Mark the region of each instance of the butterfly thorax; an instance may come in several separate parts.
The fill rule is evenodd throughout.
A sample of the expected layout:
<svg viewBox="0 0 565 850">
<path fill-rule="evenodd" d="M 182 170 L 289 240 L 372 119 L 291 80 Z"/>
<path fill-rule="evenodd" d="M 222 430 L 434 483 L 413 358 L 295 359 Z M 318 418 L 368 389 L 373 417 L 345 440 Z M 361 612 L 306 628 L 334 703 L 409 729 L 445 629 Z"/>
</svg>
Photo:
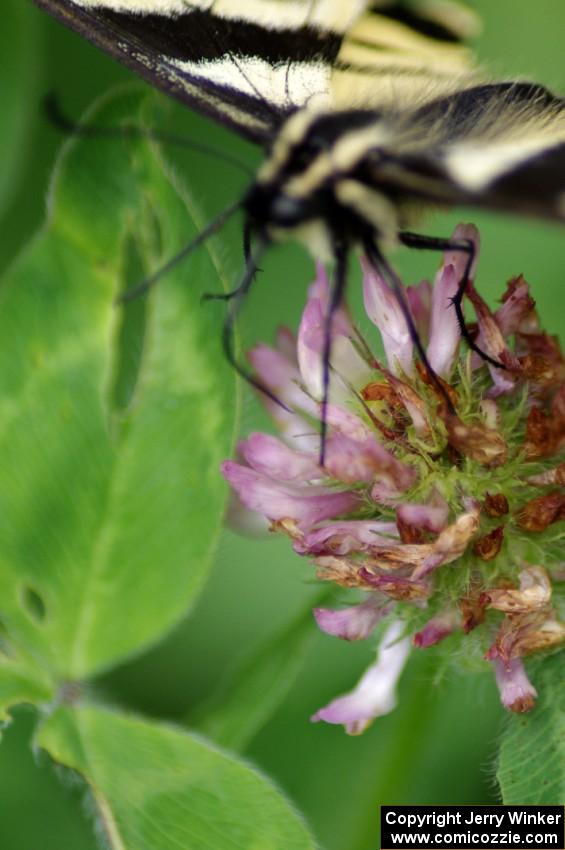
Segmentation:
<svg viewBox="0 0 565 850">
<path fill-rule="evenodd" d="M 382 147 L 387 138 L 387 122 L 374 110 L 347 110 L 328 112 L 305 108 L 291 116 L 278 133 L 270 152 L 246 198 L 245 207 L 252 229 L 259 229 L 271 239 L 297 238 L 307 243 L 316 255 L 331 253 L 336 236 L 350 244 L 362 243 L 370 236 L 382 242 L 394 240 L 399 224 L 399 209 L 397 199 L 387 196 L 386 188 L 367 184 L 366 173 L 368 166 L 374 170 L 382 156 Z"/>
</svg>

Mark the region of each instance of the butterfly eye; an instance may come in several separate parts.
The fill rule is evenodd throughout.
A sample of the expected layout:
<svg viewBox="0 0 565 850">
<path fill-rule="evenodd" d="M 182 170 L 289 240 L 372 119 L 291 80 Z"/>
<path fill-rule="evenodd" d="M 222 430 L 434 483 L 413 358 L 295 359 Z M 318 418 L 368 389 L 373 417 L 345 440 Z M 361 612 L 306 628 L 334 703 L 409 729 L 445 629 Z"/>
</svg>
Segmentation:
<svg viewBox="0 0 565 850">
<path fill-rule="evenodd" d="M 292 198 L 284 195 L 281 195 L 272 202 L 270 213 L 273 222 L 282 227 L 291 227 L 297 225 L 303 219 L 305 210 L 304 203 L 301 199 Z"/>
</svg>

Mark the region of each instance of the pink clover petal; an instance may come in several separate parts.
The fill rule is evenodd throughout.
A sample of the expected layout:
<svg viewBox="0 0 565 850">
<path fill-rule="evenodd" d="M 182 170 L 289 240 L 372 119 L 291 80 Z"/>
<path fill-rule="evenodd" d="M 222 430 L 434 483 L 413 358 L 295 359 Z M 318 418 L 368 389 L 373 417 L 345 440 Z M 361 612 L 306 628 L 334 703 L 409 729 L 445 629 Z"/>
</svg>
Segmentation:
<svg viewBox="0 0 565 850">
<path fill-rule="evenodd" d="M 432 300 L 432 286 L 428 280 L 423 280 L 419 284 L 406 287 L 406 295 L 410 310 L 420 337 L 427 340 L 430 322 L 430 315 Z"/>
<path fill-rule="evenodd" d="M 265 517 L 255 511 L 249 510 L 241 501 L 235 492 L 231 489 L 229 497 L 225 520 L 227 526 L 238 533 L 249 537 L 258 538 L 267 537 L 269 534 L 269 522 Z"/>
<path fill-rule="evenodd" d="M 314 714 L 311 718 L 312 722 L 324 721 L 331 724 L 343 724 L 347 733 L 351 735 L 361 734 L 377 717 L 390 713 L 396 706 L 396 693 L 397 683 L 406 663 L 410 650 L 410 638 L 399 639 L 403 629 L 402 623 L 395 621 L 389 627 L 385 633 L 378 652 L 376 662 L 366 670 L 354 690 L 334 700 Z"/>
<path fill-rule="evenodd" d="M 333 491 L 323 487 L 303 486 L 288 484 L 281 484 L 258 472 L 233 461 L 225 461 L 221 467 L 222 474 L 234 489 L 245 506 L 262 514 L 272 521 L 288 519 L 294 520 L 301 529 L 308 528 L 317 523 L 351 511 L 359 506 L 359 495 L 350 491 Z"/>
<path fill-rule="evenodd" d="M 503 370 L 492 366 L 488 364 L 492 379 L 494 385 L 488 393 L 488 398 L 497 398 L 503 395 L 507 395 L 515 390 L 515 382 L 502 374 Z"/>
<path fill-rule="evenodd" d="M 323 333 L 323 315 L 320 301 L 316 299 L 309 299 L 304 309 L 299 327 L 297 345 L 297 353 L 301 379 L 310 395 L 315 399 L 320 399 L 322 392 L 322 355 L 324 346 Z"/>
<path fill-rule="evenodd" d="M 257 471 L 280 481 L 308 481 L 322 478 L 322 472 L 319 466 L 317 454 L 301 452 L 290 448 L 280 440 L 267 434 L 259 433 L 253 433 L 245 440 L 239 443 L 238 448 L 241 455 L 250 467 Z"/>
<path fill-rule="evenodd" d="M 397 517 L 403 524 L 433 533 L 440 533 L 447 525 L 449 513 L 449 508 L 447 502 L 440 496 L 435 496 L 435 503 L 423 504 L 405 503 L 398 506 L 396 510 Z"/>
<path fill-rule="evenodd" d="M 390 483 L 398 490 L 406 489 L 414 483 L 415 477 L 415 471 L 410 467 L 397 460 L 393 455 L 372 436 L 362 441 L 355 440 L 343 434 L 330 435 L 327 442 L 325 467 L 333 477 L 346 483 L 364 482 L 369 484 L 376 480 L 383 480 Z"/>
<path fill-rule="evenodd" d="M 346 435 L 354 440 L 363 441 L 374 437 L 374 432 L 357 416 L 353 413 L 337 405 L 328 404 L 326 413 L 327 423 L 333 430 Z"/>
<path fill-rule="evenodd" d="M 418 475 L 414 467 L 404 463 L 391 456 L 385 448 L 379 445 L 381 453 L 379 472 L 374 476 L 377 480 L 371 491 L 371 498 L 377 503 L 388 505 L 416 483 Z"/>
<path fill-rule="evenodd" d="M 294 543 L 294 549 L 300 554 L 320 555 L 325 554 L 346 555 L 352 552 L 366 551 L 375 545 L 394 542 L 388 535 L 397 535 L 396 524 L 378 521 L 351 521 L 335 522 L 325 527 L 312 530 L 305 534 L 303 539 Z"/>
<path fill-rule="evenodd" d="M 290 359 L 286 354 L 262 343 L 249 350 L 248 357 L 259 379 L 273 391 L 280 393 L 288 386 L 298 381 L 300 376 L 297 364 Z"/>
<path fill-rule="evenodd" d="M 413 636 L 413 644 L 419 648 L 427 648 L 437 644 L 451 634 L 462 625 L 462 621 L 461 614 L 457 611 L 447 611 L 432 618 L 426 623 L 422 629 Z"/>
<path fill-rule="evenodd" d="M 469 241 L 473 243 L 475 250 L 474 260 L 470 270 L 469 276 L 471 281 L 475 280 L 480 250 L 480 238 L 478 230 L 474 225 L 461 223 L 455 228 L 450 241 Z M 464 252 L 449 250 L 444 253 L 443 266 L 453 265 L 456 277 L 459 281 L 463 279 L 468 257 Z"/>
<path fill-rule="evenodd" d="M 314 280 L 310 285 L 308 289 L 308 300 L 313 299 L 318 299 L 324 306 L 328 305 L 330 288 L 329 280 L 325 266 L 321 262 L 317 261 L 315 264 L 316 274 Z"/>
<path fill-rule="evenodd" d="M 417 478 L 416 469 L 400 461 L 377 440 L 369 427 L 356 415 L 339 406 L 330 404 L 327 408 L 327 422 L 333 432 L 327 442 L 326 465 L 339 480 L 349 481 L 356 480 L 369 482 L 376 479 L 382 482 L 383 491 L 390 497 L 395 497 L 413 485 Z M 352 468 L 347 465 L 355 460 L 357 468 L 366 463 L 366 468 L 358 468 L 353 476 Z"/>
<path fill-rule="evenodd" d="M 300 373 L 296 364 L 292 362 L 282 353 L 261 343 L 250 351 L 248 357 L 260 381 L 272 391 L 288 407 L 302 411 L 311 416 L 317 416 L 317 404 L 302 390 Z M 284 410 L 274 402 L 270 402 L 280 414 L 285 414 Z M 264 393 L 259 398 L 265 399 Z"/>
<path fill-rule="evenodd" d="M 327 410 L 327 421 L 334 431 L 328 439 L 326 458 L 326 467 L 341 480 L 355 480 L 369 482 L 376 480 L 386 481 L 396 492 L 402 492 L 412 486 L 417 478 L 417 472 L 413 467 L 399 460 L 377 440 L 368 427 L 356 415 L 330 404 Z"/>
<path fill-rule="evenodd" d="M 285 410 L 278 404 L 261 393 L 260 400 L 286 438 L 301 447 L 314 449 L 319 442 L 312 434 L 312 428 L 300 414 L 300 410 L 311 417 L 317 417 L 317 407 L 300 386 L 300 376 L 297 365 L 293 363 L 283 353 L 263 344 L 257 346 L 249 352 L 249 359 L 260 381 L 266 386 L 288 407 L 299 412 L 295 413 Z M 305 434 L 311 435 L 309 439 L 303 438 Z"/>
<path fill-rule="evenodd" d="M 314 299 L 320 302 L 322 313 L 325 317 L 330 301 L 330 284 L 327 272 L 323 264 L 316 261 L 316 276 L 314 281 L 308 289 L 308 300 Z M 342 303 L 342 305 L 335 311 L 334 318 L 337 323 L 334 327 L 338 333 L 350 337 L 354 335 L 354 327 L 349 315 L 346 305 Z"/>
<path fill-rule="evenodd" d="M 520 713 L 528 711 L 533 707 L 537 696 L 537 691 L 528 679 L 523 662 L 519 659 L 513 659 L 506 663 L 498 658 L 492 660 L 497 684 L 499 689 L 501 701 L 504 707 L 511 711 Z"/>
<path fill-rule="evenodd" d="M 452 300 L 456 293 L 460 278 L 454 265 L 445 265 L 440 270 L 437 276 L 433 290 L 429 340 L 427 351 L 428 359 L 433 370 L 442 377 L 447 378 L 451 372 L 458 352 L 460 341 L 460 330 Z"/>
<path fill-rule="evenodd" d="M 395 374 L 402 372 L 409 375 L 413 374 L 413 342 L 407 325 L 396 297 L 381 276 L 377 274 L 367 260 L 362 257 L 361 262 L 363 273 L 363 289 L 365 309 L 370 319 L 379 329 L 381 334 L 389 368 Z"/>
<path fill-rule="evenodd" d="M 301 378 L 309 394 L 315 399 L 321 399 L 323 392 L 323 355 L 325 344 L 326 305 L 319 298 L 309 298 L 303 312 L 298 334 L 297 349 Z M 350 320 L 344 308 L 336 311 L 332 318 L 331 339 L 331 362 L 335 373 L 330 385 L 330 392 L 332 396 L 337 392 L 336 375 L 354 384 L 362 383 L 369 373 L 367 364 L 359 354 L 352 342 L 354 330 Z"/>
<path fill-rule="evenodd" d="M 370 497 L 372 501 L 379 505 L 389 507 L 395 507 L 399 499 L 404 493 L 396 487 L 391 485 L 390 482 L 382 481 L 373 485 L 370 492 Z"/>
<path fill-rule="evenodd" d="M 296 336 L 287 326 L 282 326 L 277 329 L 275 338 L 276 344 L 276 348 L 289 362 L 297 367 L 298 365 L 296 350 Z"/>
<path fill-rule="evenodd" d="M 393 604 L 380 594 L 372 593 L 366 601 L 357 605 L 339 610 L 320 608 L 314 609 L 313 613 L 319 628 L 326 633 L 348 641 L 364 640 L 371 635 L 382 618 L 392 611 Z"/>
<path fill-rule="evenodd" d="M 509 393 L 515 388 L 516 378 L 509 370 L 520 368 L 519 361 L 509 350 L 494 316 L 486 303 L 471 285 L 468 289 L 467 294 L 472 303 L 476 313 L 479 330 L 477 345 L 491 358 L 504 364 L 508 369 L 502 369 L 487 363 L 494 386 L 489 395 L 493 397 Z M 483 360 L 476 356 L 472 363 L 474 368 L 483 364 Z"/>
</svg>

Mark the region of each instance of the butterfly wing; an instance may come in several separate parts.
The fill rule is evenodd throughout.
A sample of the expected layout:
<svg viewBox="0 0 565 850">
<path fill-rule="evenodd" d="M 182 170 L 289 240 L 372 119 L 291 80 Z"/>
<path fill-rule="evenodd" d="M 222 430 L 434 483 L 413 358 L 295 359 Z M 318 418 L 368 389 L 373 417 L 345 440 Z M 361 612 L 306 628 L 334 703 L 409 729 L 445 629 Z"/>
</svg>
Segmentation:
<svg viewBox="0 0 565 850">
<path fill-rule="evenodd" d="M 37 4 L 159 88 L 258 143 L 267 145 L 286 116 L 316 96 L 331 109 L 362 105 L 368 109 L 397 96 L 400 86 L 421 100 L 423 90 L 430 91 L 430 81 L 443 86 L 468 65 L 469 56 L 459 41 L 474 28 L 474 18 L 459 4 L 429 0 L 414 6 L 401 0 L 260 0 L 219 0 L 215 2 L 176 0 L 36 0 Z"/>
<path fill-rule="evenodd" d="M 399 108 L 410 109 L 440 95 L 457 89 L 461 82 L 474 74 L 473 54 L 465 45 L 464 40 L 477 34 L 481 28 L 477 16 L 462 4 L 430 0 L 415 4 L 394 0 L 383 0 L 372 4 L 371 8 L 358 18 L 345 34 L 333 66 L 330 90 L 332 106 L 337 109 L 360 108 L 383 110 Z"/>
<path fill-rule="evenodd" d="M 416 110 L 386 118 L 389 141 L 369 154 L 364 179 L 378 189 L 408 200 L 502 210 L 565 221 L 565 99 L 557 97 L 540 85 L 523 82 L 505 82 L 476 85 L 433 100 Z"/>
</svg>

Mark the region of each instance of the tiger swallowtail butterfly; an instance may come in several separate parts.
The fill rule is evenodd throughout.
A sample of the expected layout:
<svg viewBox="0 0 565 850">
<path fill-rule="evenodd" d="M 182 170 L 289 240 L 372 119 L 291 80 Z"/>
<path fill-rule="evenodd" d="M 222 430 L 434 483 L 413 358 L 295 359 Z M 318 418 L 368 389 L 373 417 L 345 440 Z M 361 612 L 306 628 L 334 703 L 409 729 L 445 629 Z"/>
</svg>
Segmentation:
<svg viewBox="0 0 565 850">
<path fill-rule="evenodd" d="M 477 19 L 465 6 L 448 0 L 206 0 L 34 0 L 41 7 L 162 90 L 265 148 L 265 160 L 240 204 L 246 218 L 247 268 L 231 300 L 224 336 L 227 357 L 244 373 L 234 358 L 230 332 L 239 304 L 251 285 L 262 252 L 273 241 L 291 235 L 308 242 L 316 254 L 335 260 L 335 278 L 327 321 L 324 387 L 327 401 L 332 310 L 339 304 L 345 285 L 347 257 L 352 248 L 361 248 L 403 301 L 397 278 L 383 253 L 394 241 L 417 248 L 462 250 L 468 254 L 467 275 L 473 262 L 472 245 L 416 235 L 408 230 L 422 205 L 460 205 L 518 213 L 565 221 L 565 100 L 535 82 L 508 80 L 490 82 L 476 66 L 464 40 L 476 31 Z M 462 306 L 466 277 L 454 302 L 464 335 L 475 346 L 465 328 Z M 406 319 L 418 343 L 408 308 L 404 305 Z"/>
</svg>

